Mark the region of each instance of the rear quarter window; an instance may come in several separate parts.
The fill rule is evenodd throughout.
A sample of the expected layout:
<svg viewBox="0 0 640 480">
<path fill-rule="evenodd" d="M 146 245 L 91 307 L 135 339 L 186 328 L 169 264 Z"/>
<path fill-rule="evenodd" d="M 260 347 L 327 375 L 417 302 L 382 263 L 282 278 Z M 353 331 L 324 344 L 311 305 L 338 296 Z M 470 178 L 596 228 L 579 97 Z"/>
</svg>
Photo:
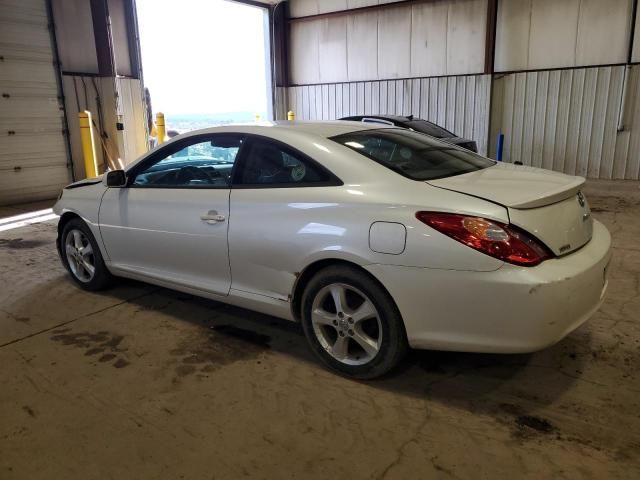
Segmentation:
<svg viewBox="0 0 640 480">
<path fill-rule="evenodd" d="M 372 160 L 377 162 L 402 175 L 409 178 L 422 181 L 448 177 L 476 171 L 495 165 L 495 162 L 465 149 L 440 141 L 422 133 L 396 128 L 365 130 L 337 136 L 330 139 Z"/>
</svg>

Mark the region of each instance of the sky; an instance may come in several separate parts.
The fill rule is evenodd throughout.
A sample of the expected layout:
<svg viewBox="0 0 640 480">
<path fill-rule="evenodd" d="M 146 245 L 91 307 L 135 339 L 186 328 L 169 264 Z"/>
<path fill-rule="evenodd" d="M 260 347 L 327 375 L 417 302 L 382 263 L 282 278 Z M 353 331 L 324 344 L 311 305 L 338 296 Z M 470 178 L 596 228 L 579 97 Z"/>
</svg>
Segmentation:
<svg viewBox="0 0 640 480">
<path fill-rule="evenodd" d="M 144 83 L 150 91 L 154 113 L 161 111 L 166 115 L 191 114 L 209 114 L 233 112 L 249 112 L 262 113 L 266 111 L 264 16 L 264 9 L 223 0 L 137 0 L 137 5 Z"/>
</svg>

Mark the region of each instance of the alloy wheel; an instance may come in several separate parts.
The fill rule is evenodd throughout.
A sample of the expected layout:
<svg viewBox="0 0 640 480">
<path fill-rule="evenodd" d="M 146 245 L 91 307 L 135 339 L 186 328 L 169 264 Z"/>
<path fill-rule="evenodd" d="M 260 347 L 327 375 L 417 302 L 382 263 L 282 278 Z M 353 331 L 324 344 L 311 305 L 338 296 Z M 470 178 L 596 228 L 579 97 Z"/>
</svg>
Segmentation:
<svg viewBox="0 0 640 480">
<path fill-rule="evenodd" d="M 333 283 L 322 288 L 315 297 L 312 305 L 311 316 L 311 322 L 317 339 L 325 350 L 335 359 L 347 365 L 361 365 L 366 364 L 373 360 L 379 352 L 382 340 L 382 327 L 380 317 L 372 301 L 361 291 L 349 285 L 342 283 Z"/>
<path fill-rule="evenodd" d="M 82 282 L 87 283 L 91 281 L 95 274 L 95 258 L 92 245 L 85 233 L 78 229 L 72 229 L 67 234 L 65 240 L 65 251 L 67 262 L 72 273 L 76 278 Z"/>
</svg>

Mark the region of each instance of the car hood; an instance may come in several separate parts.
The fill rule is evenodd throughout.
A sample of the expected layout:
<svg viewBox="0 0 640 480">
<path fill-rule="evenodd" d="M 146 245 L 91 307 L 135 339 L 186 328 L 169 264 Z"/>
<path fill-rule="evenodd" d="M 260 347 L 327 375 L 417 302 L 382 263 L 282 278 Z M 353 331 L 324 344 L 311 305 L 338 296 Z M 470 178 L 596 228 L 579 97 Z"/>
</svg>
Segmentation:
<svg viewBox="0 0 640 480">
<path fill-rule="evenodd" d="M 428 181 L 427 183 L 433 186 L 482 198 L 507 207 L 522 209 L 535 208 L 559 202 L 576 194 L 585 182 L 584 178 L 571 176 L 547 170 L 510 164 L 498 163 L 492 167 L 461 175 Z"/>
<path fill-rule="evenodd" d="M 103 179 L 103 175 L 98 175 L 100 176 L 89 178 L 87 178 L 73 183 L 66 186 L 65 189 L 72 189 L 90 185 L 95 185 L 93 184 L 101 183 Z"/>
</svg>

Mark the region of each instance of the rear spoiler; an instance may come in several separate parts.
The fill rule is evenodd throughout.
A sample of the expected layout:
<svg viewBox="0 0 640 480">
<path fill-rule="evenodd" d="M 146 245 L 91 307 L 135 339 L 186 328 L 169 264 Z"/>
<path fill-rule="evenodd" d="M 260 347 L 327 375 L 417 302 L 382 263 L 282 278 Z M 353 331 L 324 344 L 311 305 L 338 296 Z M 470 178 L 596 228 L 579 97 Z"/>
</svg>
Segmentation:
<svg viewBox="0 0 640 480">
<path fill-rule="evenodd" d="M 576 195 L 585 184 L 585 178 L 581 177 L 575 177 L 575 180 L 569 185 L 564 185 L 555 190 L 551 190 L 542 197 L 529 201 L 523 202 L 519 204 L 511 205 L 511 208 L 522 209 L 528 209 L 540 207 L 556 203 Z"/>
</svg>

